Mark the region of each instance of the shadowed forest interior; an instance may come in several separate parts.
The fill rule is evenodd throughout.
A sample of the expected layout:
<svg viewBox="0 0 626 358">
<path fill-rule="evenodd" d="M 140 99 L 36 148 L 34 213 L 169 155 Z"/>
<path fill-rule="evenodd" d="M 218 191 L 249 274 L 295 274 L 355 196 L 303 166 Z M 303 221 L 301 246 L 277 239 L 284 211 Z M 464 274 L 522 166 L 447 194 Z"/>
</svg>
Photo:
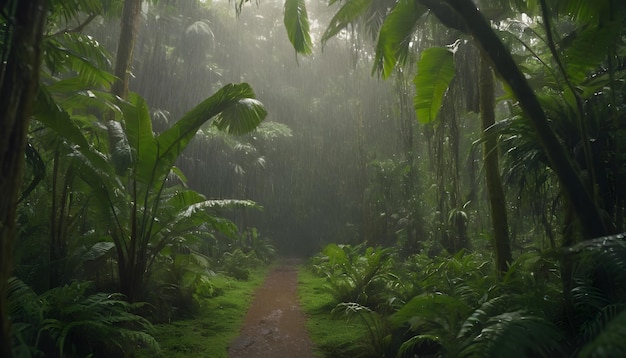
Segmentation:
<svg viewBox="0 0 626 358">
<path fill-rule="evenodd" d="M 250 303 L 249 297 L 281 258 L 303 258 L 298 270 L 299 296 L 318 357 L 626 357 L 626 259 L 626 2 L 610 0 L 325 0 L 8 0 L 0 2 L 0 298 L 0 357 L 225 357 Z"/>
</svg>

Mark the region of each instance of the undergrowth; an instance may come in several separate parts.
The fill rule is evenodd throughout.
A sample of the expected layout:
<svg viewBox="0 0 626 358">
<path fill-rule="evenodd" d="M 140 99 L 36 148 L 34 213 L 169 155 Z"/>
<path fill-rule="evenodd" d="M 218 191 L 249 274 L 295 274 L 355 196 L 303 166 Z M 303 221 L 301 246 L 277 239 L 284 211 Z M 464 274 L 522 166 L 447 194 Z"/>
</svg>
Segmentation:
<svg viewBox="0 0 626 358">
<path fill-rule="evenodd" d="M 331 313 L 332 308 L 338 303 L 326 286 L 326 279 L 313 274 L 308 268 L 301 266 L 298 273 L 298 289 L 301 306 L 307 315 L 307 327 L 316 348 L 316 355 L 323 357 L 356 357 L 360 340 L 366 332 L 366 327 L 361 322 L 354 320 L 349 321 L 344 317 L 340 317 Z"/>
<path fill-rule="evenodd" d="M 261 285 L 270 267 L 264 266 L 250 272 L 249 279 L 245 281 L 237 280 L 223 275 L 219 275 L 212 278 L 212 282 L 222 295 L 216 297 L 204 299 L 199 312 L 191 318 L 171 321 L 171 322 L 154 325 L 154 336 L 159 343 L 161 350 L 157 357 L 177 358 L 188 357 L 199 357 L 226 358 L 228 345 L 236 338 L 245 315 L 252 298 L 252 292 Z M 153 353 L 147 351 L 140 351 L 137 357 L 155 357 Z"/>
</svg>

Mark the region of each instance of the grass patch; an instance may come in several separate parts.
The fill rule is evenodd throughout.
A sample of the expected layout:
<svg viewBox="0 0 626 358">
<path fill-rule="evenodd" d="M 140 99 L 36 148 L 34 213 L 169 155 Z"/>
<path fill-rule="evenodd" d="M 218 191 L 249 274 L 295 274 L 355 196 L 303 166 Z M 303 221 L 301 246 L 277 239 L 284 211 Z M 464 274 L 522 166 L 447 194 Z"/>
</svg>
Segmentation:
<svg viewBox="0 0 626 358">
<path fill-rule="evenodd" d="M 177 320 L 167 324 L 155 324 L 153 334 L 162 349 L 156 357 L 180 358 L 185 357 L 195 357 L 226 358 L 228 345 L 237 337 L 245 315 L 252 299 L 252 294 L 263 282 L 270 267 L 263 267 L 251 271 L 248 281 L 238 281 L 223 275 L 219 275 L 212 279 L 212 283 L 222 290 L 223 294 L 217 297 L 205 300 L 199 313 L 195 318 Z M 137 358 L 148 357 L 155 358 L 154 354 L 148 351 L 138 351 Z"/>
<path fill-rule="evenodd" d="M 298 291 L 301 305 L 307 316 L 307 327 L 316 348 L 316 354 L 321 357 L 331 357 L 335 358 L 348 357 L 354 357 L 355 351 L 358 347 L 358 343 L 366 332 L 365 326 L 357 320 L 349 321 L 343 318 L 333 317 L 330 312 L 337 304 L 326 286 L 326 279 L 315 275 L 305 267 L 300 266 L 298 273 Z"/>
</svg>

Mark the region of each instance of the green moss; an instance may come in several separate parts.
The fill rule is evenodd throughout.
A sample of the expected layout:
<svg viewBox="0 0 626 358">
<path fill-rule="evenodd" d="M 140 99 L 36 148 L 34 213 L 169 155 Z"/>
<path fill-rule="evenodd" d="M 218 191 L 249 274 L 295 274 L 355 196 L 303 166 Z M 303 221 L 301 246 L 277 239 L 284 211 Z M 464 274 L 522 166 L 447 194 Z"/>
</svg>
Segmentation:
<svg viewBox="0 0 626 358">
<path fill-rule="evenodd" d="M 203 301 L 201 312 L 192 319 L 177 320 L 167 324 L 155 324 L 153 333 L 161 348 L 160 352 L 157 357 L 179 358 L 184 357 L 197 357 L 226 358 L 228 345 L 237 337 L 244 318 L 252 298 L 252 294 L 262 283 L 268 271 L 267 267 L 251 271 L 248 281 L 239 281 L 220 275 L 212 279 L 213 283 L 224 293 L 220 296 Z M 150 351 L 138 351 L 137 357 L 155 357 Z"/>
<path fill-rule="evenodd" d="M 354 352 L 360 339 L 364 336 L 366 329 L 360 322 L 354 321 L 347 322 L 345 319 L 333 317 L 330 313 L 337 303 L 326 287 L 326 280 L 315 275 L 302 266 L 299 270 L 298 281 L 298 288 L 301 305 L 308 317 L 307 326 L 312 339 L 316 347 L 317 355 L 321 357 L 354 357 Z"/>
</svg>

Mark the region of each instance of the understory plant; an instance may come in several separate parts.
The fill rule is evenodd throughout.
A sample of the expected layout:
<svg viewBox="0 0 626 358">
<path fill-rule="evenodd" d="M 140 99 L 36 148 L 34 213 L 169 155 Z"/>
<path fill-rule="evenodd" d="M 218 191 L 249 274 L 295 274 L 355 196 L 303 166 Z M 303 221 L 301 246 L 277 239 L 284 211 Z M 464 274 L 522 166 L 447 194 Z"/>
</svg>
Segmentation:
<svg viewBox="0 0 626 358">
<path fill-rule="evenodd" d="M 13 322 L 14 357 L 36 357 L 47 356 L 70 357 L 124 357 L 132 355 L 133 351 L 139 347 L 148 348 L 158 352 L 159 346 L 150 333 L 152 327 L 149 321 L 135 313 L 144 307 L 143 303 L 128 303 L 123 295 L 116 293 L 88 293 L 91 287 L 91 283 L 75 281 L 70 284 L 51 289 L 39 295 L 17 278 L 12 278 L 9 283 L 10 316 Z"/>
<path fill-rule="evenodd" d="M 499 356 L 526 357 L 610 357 L 623 355 L 626 351 L 623 339 L 618 338 L 625 330 L 626 291 L 620 283 L 626 280 L 626 246 L 623 234 L 583 242 L 562 253 L 554 251 L 527 253 L 520 256 L 511 264 L 506 274 L 498 279 L 488 258 L 480 254 L 462 252 L 450 257 L 430 257 L 423 255 L 414 255 L 392 265 L 393 250 L 387 251 L 389 263 L 378 266 L 373 277 L 387 278 L 385 286 L 368 283 L 363 291 L 353 291 L 359 281 L 356 274 L 368 272 L 366 263 L 376 250 L 348 246 L 330 245 L 310 261 L 311 271 L 326 278 L 338 303 L 332 311 L 336 317 L 360 321 L 367 329 L 359 344 L 358 357 L 492 357 Z M 577 263 L 573 279 L 576 283 L 569 293 L 575 308 L 574 322 L 567 321 L 563 306 L 564 298 L 560 266 L 562 260 L 572 260 Z M 364 293 L 377 299 L 369 304 Z M 340 302 L 341 297 L 353 298 Z"/>
<path fill-rule="evenodd" d="M 376 296 L 390 281 L 388 275 L 392 262 L 390 249 L 367 247 L 363 244 L 354 246 L 348 245 L 328 244 L 322 252 L 313 259 L 313 268 L 316 273 L 327 278 L 328 287 L 329 291 L 338 302 L 354 302 L 370 306 L 374 306 L 384 303 L 386 299 L 382 299 Z"/>
</svg>

